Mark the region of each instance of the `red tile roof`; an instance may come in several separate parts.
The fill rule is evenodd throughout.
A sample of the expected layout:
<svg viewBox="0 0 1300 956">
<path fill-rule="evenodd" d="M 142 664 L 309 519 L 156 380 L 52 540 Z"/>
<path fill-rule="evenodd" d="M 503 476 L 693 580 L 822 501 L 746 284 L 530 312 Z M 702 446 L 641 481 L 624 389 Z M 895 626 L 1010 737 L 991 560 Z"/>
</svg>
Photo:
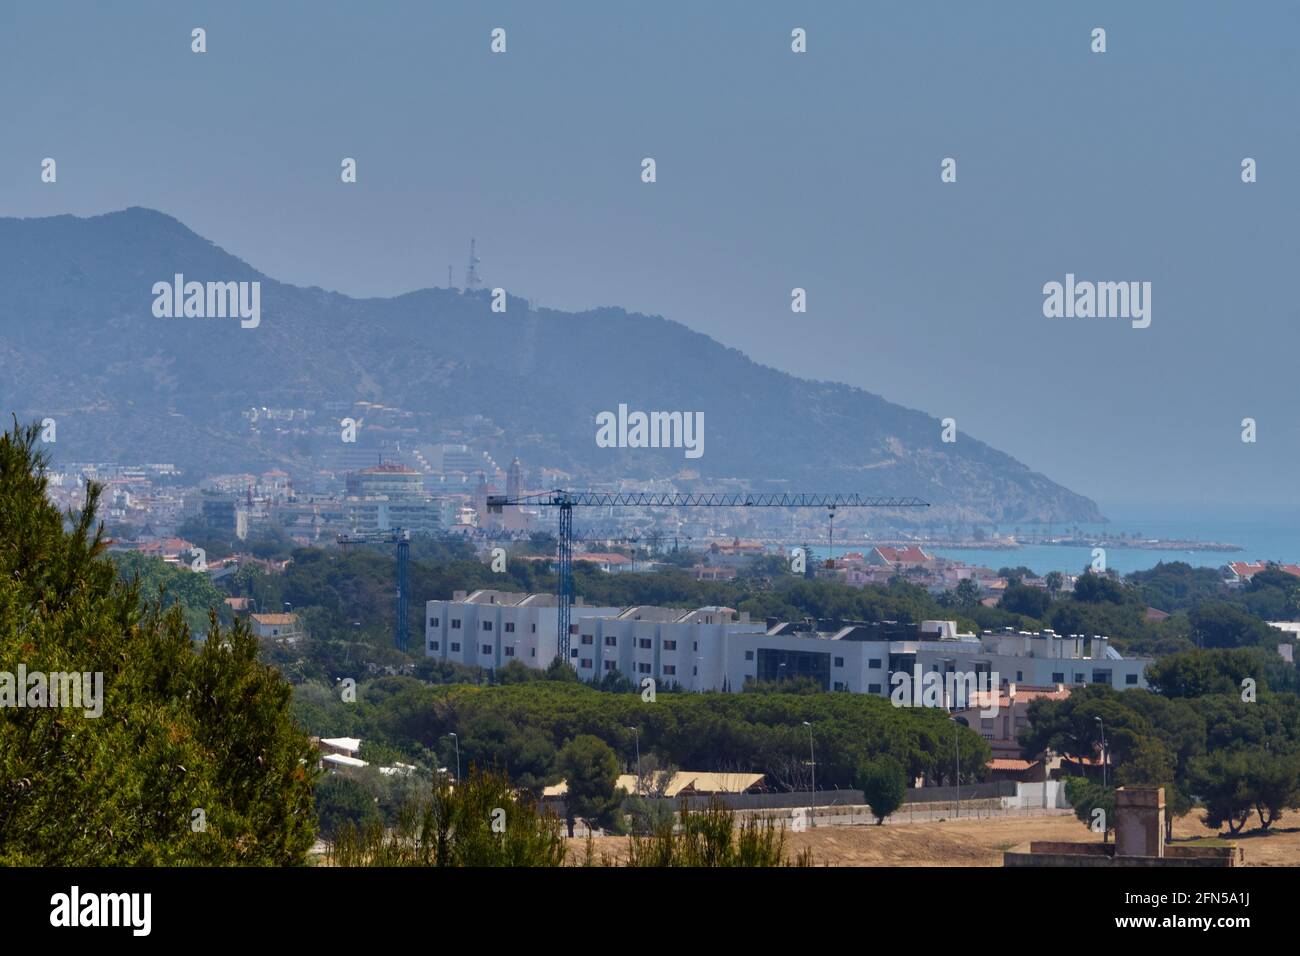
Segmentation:
<svg viewBox="0 0 1300 956">
<path fill-rule="evenodd" d="M 902 548 L 898 548 L 890 546 L 878 546 L 874 549 L 883 559 L 891 563 L 914 564 L 923 563 L 931 559 L 919 546 L 912 545 Z"/>
<path fill-rule="evenodd" d="M 989 761 L 987 765 L 992 770 L 1020 771 L 1027 770 L 1039 762 L 1020 759 L 1002 758 L 994 758 Z"/>
<path fill-rule="evenodd" d="M 1268 563 L 1263 561 L 1255 562 L 1230 562 L 1228 566 L 1237 576 L 1248 579 L 1268 568 Z M 1300 565 L 1292 564 L 1281 564 L 1276 567 L 1286 573 L 1300 578 Z"/>
</svg>

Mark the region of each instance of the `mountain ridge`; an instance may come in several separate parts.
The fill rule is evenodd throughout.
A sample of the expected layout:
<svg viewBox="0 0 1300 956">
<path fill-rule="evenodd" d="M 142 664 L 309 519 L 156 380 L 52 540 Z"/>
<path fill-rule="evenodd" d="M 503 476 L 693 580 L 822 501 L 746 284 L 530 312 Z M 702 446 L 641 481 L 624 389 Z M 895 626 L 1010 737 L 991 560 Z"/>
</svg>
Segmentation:
<svg viewBox="0 0 1300 956">
<path fill-rule="evenodd" d="M 759 488 L 919 495 L 935 503 L 931 519 L 1007 522 L 1102 520 L 1095 504 L 963 432 L 952 445 L 941 442 L 939 420 L 854 386 L 791 376 L 671 319 L 608 307 L 572 312 L 530 308 L 525 299 L 508 295 L 506 313 L 492 313 L 489 294 L 426 287 L 391 297 L 355 298 L 340 292 L 279 282 L 162 211 L 135 206 L 90 217 L 0 218 L 0 405 L 27 418 L 51 415 L 59 421 L 59 457 L 76 460 L 171 461 L 188 470 L 222 472 L 282 467 L 305 470 L 338 438 L 334 409 L 362 400 L 401 410 L 411 422 L 364 422 L 362 432 L 433 443 L 436 432 L 470 419 L 482 433 L 474 445 L 508 461 L 514 454 L 594 482 L 680 477 L 688 467 L 703 486 L 740 480 Z M 595 444 L 595 414 L 629 409 L 704 412 L 706 441 L 704 457 L 686 461 L 680 449 L 604 449 Z M 236 319 L 154 318 L 152 287 L 178 273 L 197 281 L 260 281 L 262 324 L 245 330 Z M 252 434 L 241 413 L 260 406 L 314 409 L 318 436 L 278 438 Z"/>
</svg>

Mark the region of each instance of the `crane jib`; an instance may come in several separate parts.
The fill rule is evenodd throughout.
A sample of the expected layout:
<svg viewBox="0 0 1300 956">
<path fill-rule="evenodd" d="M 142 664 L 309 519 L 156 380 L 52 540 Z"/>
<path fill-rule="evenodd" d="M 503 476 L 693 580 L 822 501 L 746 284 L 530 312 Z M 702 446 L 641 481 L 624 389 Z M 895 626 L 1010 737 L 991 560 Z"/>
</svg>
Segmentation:
<svg viewBox="0 0 1300 956">
<path fill-rule="evenodd" d="M 574 507 L 746 507 L 826 508 L 832 512 L 832 536 L 834 510 L 841 508 L 900 508 L 929 507 L 929 503 L 917 497 L 905 496 L 866 496 L 853 493 L 687 493 L 579 492 L 557 489 L 551 491 L 515 497 L 496 495 L 487 496 L 486 505 L 489 512 L 500 513 L 505 506 L 537 506 L 558 508 L 559 530 L 557 553 L 557 658 L 570 663 L 571 606 L 573 601 L 573 541 L 572 520 Z"/>
<path fill-rule="evenodd" d="M 919 498 L 910 496 L 866 496 L 853 493 L 780 493 L 758 494 L 718 493 L 645 493 L 555 491 L 516 497 L 496 495 L 488 496 L 487 505 L 490 511 L 499 512 L 503 506 L 587 507 L 790 507 L 849 508 L 853 507 L 898 508 L 929 507 L 929 503 Z"/>
</svg>

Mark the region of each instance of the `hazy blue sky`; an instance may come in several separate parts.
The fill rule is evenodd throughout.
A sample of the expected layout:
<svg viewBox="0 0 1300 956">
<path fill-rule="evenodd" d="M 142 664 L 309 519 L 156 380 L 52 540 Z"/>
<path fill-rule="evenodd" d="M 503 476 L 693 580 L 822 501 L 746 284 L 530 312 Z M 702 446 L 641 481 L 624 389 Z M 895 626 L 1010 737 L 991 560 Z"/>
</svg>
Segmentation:
<svg viewBox="0 0 1300 956">
<path fill-rule="evenodd" d="M 0 8 L 0 215 L 96 214 L 137 204 L 161 209 L 273 277 L 362 296 L 394 294 L 463 277 L 469 235 L 478 236 L 484 279 L 543 305 L 571 310 L 608 304 L 668 316 L 792 374 L 847 382 L 944 418 L 1103 504 L 1293 502 L 1300 443 L 1297 415 L 1297 167 L 1300 157 L 1300 3 L 583 3 L 580 2 L 3 4 Z M 1152 281 L 1152 324 L 1044 318 L 1042 285 L 1070 272 L 1082 279 Z M 341 157 L 358 159 L 359 183 L 339 183 Z M 44 156 L 58 159 L 58 185 L 38 181 Z M 791 314 L 790 289 L 808 289 L 809 313 Z M 508 30 L 508 53 L 489 53 L 489 30 Z M 790 53 L 792 27 L 808 29 L 808 54 Z M 208 53 L 189 52 L 193 26 L 208 29 Z M 940 183 L 939 161 L 957 158 L 958 183 Z M 1242 444 L 1240 420 L 1258 419 L 1259 443 Z M 1090 53 L 1090 30 L 1106 27 L 1108 52 Z M 640 182 L 642 157 L 658 160 L 658 183 Z M 1242 185 L 1239 162 L 1257 159 L 1259 182 Z"/>
</svg>

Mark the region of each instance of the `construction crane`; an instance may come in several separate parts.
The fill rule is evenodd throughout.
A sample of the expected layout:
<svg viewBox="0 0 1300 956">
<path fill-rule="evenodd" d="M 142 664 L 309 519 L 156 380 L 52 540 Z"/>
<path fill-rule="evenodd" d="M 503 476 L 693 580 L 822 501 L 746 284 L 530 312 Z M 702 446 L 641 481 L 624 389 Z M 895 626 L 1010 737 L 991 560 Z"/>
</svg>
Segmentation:
<svg viewBox="0 0 1300 956">
<path fill-rule="evenodd" d="M 399 650 L 405 652 L 408 646 L 408 625 L 409 587 L 408 577 L 410 534 L 408 530 L 396 528 L 385 531 L 359 532 L 336 535 L 336 541 L 344 551 L 351 544 L 396 544 L 397 572 L 397 582 L 394 633 L 394 645 Z"/>
<path fill-rule="evenodd" d="M 557 490 L 516 497 L 489 495 L 486 502 L 489 513 L 500 513 L 505 506 L 529 506 L 552 507 L 558 510 L 559 526 L 558 543 L 557 620 L 558 656 L 568 663 L 571 609 L 573 598 L 573 508 L 578 507 L 716 507 L 720 508 L 749 507 L 825 508 L 833 515 L 838 508 L 854 507 L 891 508 L 928 507 L 929 503 L 915 497 L 865 496 L 854 494 L 817 493 L 611 493 Z"/>
</svg>

